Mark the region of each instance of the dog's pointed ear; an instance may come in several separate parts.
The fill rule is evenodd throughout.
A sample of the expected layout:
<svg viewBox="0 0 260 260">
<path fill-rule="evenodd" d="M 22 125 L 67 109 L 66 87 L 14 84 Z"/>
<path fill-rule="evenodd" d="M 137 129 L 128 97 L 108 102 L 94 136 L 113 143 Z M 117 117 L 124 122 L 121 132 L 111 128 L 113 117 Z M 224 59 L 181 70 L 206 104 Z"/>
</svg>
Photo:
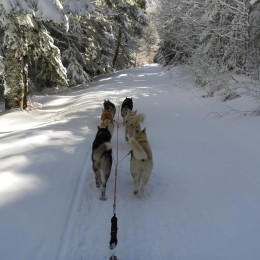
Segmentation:
<svg viewBox="0 0 260 260">
<path fill-rule="evenodd" d="M 145 135 L 146 133 L 146 126 L 142 131 Z"/>
</svg>

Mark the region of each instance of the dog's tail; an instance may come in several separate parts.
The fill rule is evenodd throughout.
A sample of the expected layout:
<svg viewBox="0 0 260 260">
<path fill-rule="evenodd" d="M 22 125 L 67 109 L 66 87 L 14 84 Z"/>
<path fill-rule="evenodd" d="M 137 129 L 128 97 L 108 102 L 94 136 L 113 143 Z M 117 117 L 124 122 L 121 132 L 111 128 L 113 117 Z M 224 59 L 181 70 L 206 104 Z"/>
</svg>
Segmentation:
<svg viewBox="0 0 260 260">
<path fill-rule="evenodd" d="M 129 142 L 129 144 L 132 150 L 134 157 L 138 160 L 147 160 L 148 158 L 147 154 L 142 147 L 137 141 L 134 137 L 130 137 Z"/>
<path fill-rule="evenodd" d="M 145 115 L 142 113 L 140 113 L 136 115 L 136 119 L 139 124 L 144 122 L 145 119 Z"/>
<path fill-rule="evenodd" d="M 93 160 L 95 161 L 99 161 L 102 157 L 105 152 L 109 150 L 112 150 L 112 146 L 110 142 L 106 142 L 102 144 L 98 147 L 97 147 L 93 153 Z"/>
</svg>

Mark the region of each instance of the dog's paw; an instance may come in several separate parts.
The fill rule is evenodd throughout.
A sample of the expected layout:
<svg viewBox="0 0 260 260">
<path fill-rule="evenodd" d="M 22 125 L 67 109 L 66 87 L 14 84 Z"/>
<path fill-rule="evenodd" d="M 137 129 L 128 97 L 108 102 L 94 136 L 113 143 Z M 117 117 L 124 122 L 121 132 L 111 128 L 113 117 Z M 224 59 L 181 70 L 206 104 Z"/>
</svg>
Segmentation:
<svg viewBox="0 0 260 260">
<path fill-rule="evenodd" d="M 107 198 L 106 199 L 105 189 L 106 191 L 105 187 L 102 187 L 101 195 L 100 200 L 106 200 Z"/>
<path fill-rule="evenodd" d="M 104 201 L 107 200 L 106 196 L 105 195 L 101 195 L 100 200 Z"/>
</svg>

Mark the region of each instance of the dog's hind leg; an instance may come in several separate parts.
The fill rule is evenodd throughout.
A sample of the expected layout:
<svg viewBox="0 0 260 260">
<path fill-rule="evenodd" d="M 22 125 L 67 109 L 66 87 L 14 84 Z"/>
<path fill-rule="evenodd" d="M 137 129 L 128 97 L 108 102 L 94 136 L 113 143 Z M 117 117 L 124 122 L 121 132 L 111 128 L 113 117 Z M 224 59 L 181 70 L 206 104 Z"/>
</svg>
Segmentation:
<svg viewBox="0 0 260 260">
<path fill-rule="evenodd" d="M 106 193 L 106 187 L 104 184 L 102 187 L 100 200 L 106 200 L 107 199 L 106 196 L 105 191 Z"/>
<path fill-rule="evenodd" d="M 100 167 L 99 163 L 93 162 L 93 163 L 92 167 L 95 174 L 96 187 L 99 188 L 101 184 L 101 176 Z"/>
<path fill-rule="evenodd" d="M 134 192 L 132 192 L 136 195 L 139 195 L 140 193 L 140 191 L 143 185 L 142 182 L 141 178 L 141 174 L 139 173 L 137 176 L 136 180 L 134 182 Z"/>
<path fill-rule="evenodd" d="M 127 143 L 129 139 L 128 138 L 128 127 L 126 123 L 125 128 L 125 139 Z"/>
<path fill-rule="evenodd" d="M 110 175 L 112 164 L 112 152 L 113 151 L 109 150 L 104 155 L 101 162 L 102 177 L 102 186 L 101 195 L 100 199 L 102 200 L 106 200 L 106 185 Z"/>
<path fill-rule="evenodd" d="M 101 176 L 100 167 L 100 163 L 99 161 L 95 159 L 95 155 L 96 154 L 92 153 L 92 168 L 95 174 L 96 187 L 99 188 L 101 183 Z"/>
<path fill-rule="evenodd" d="M 139 169 L 138 169 L 139 167 L 137 165 L 138 161 L 133 158 L 135 157 L 132 157 L 130 161 L 130 172 L 133 179 L 134 184 L 134 188 L 133 193 L 136 195 L 138 192 L 138 180 L 139 172 L 138 174 Z"/>
<path fill-rule="evenodd" d="M 109 126 L 108 127 L 109 131 L 111 135 L 112 136 L 113 136 L 114 126 L 113 122 L 110 122 Z"/>
<path fill-rule="evenodd" d="M 139 188 L 140 187 L 138 195 L 138 197 L 141 197 L 143 195 L 145 186 L 146 186 L 149 180 L 151 174 L 152 168 L 152 163 L 148 163 L 148 164 L 144 170 L 142 174 L 141 181 L 140 180 L 140 184 Z"/>
<path fill-rule="evenodd" d="M 134 182 L 134 188 L 133 192 L 136 196 L 138 194 L 139 190 L 138 182 Z"/>
<path fill-rule="evenodd" d="M 137 195 L 140 199 L 143 194 L 144 192 L 144 189 L 148 181 L 149 180 L 145 177 L 143 177 L 140 182 L 139 187 L 139 191 Z"/>
<path fill-rule="evenodd" d="M 142 180 L 143 186 L 146 186 L 149 180 L 151 174 L 152 168 L 151 164 L 150 166 L 149 164 L 146 169 L 145 168 Z"/>
<path fill-rule="evenodd" d="M 135 171 L 136 172 L 131 172 L 134 182 L 134 188 L 133 192 L 136 196 L 138 194 L 140 189 L 141 183 L 141 174 L 139 172 Z"/>
</svg>

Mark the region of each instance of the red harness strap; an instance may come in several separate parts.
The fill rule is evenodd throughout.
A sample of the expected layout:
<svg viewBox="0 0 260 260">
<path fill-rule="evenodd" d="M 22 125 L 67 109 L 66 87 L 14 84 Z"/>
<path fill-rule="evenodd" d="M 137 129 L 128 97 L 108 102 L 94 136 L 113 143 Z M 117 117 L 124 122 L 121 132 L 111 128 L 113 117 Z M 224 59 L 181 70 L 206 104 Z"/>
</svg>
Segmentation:
<svg viewBox="0 0 260 260">
<path fill-rule="evenodd" d="M 115 248 L 117 244 L 118 240 L 117 239 L 117 230 L 118 230 L 117 226 L 116 207 L 116 198 L 117 184 L 118 166 L 118 138 L 119 120 L 119 107 L 118 110 L 118 118 L 116 124 L 117 124 L 116 141 L 116 150 L 115 167 L 115 171 L 114 190 L 114 195 L 113 212 L 113 216 L 111 219 L 111 231 L 110 236 L 111 234 L 110 244 L 110 248 L 111 250 Z M 112 259 L 117 259 L 114 255 L 112 256 L 116 258 L 109 258 Z"/>
<path fill-rule="evenodd" d="M 118 167 L 118 137 L 119 121 L 119 107 L 118 110 L 118 116 L 116 124 L 117 128 L 116 126 L 116 151 L 115 168 L 115 173 L 114 190 L 114 197 L 113 212 L 115 215 L 116 211 L 116 199 L 117 183 Z"/>
</svg>

